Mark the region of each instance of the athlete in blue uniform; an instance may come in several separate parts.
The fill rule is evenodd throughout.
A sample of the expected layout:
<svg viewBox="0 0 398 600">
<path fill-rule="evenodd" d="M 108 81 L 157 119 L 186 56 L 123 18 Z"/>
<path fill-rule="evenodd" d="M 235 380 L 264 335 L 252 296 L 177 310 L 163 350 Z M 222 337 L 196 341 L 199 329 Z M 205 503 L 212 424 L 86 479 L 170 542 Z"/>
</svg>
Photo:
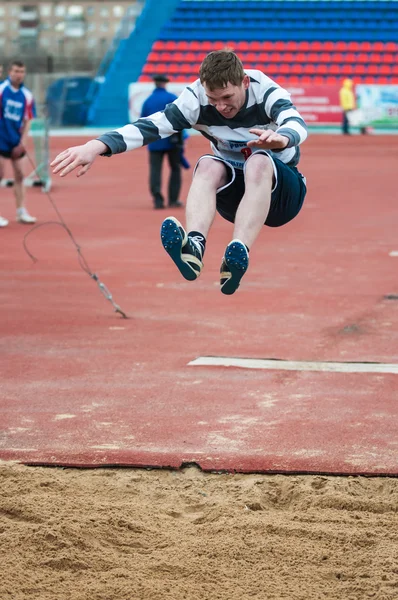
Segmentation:
<svg viewBox="0 0 398 600">
<path fill-rule="evenodd" d="M 0 181 L 4 176 L 4 159 L 11 159 L 14 175 L 14 189 L 17 211 L 16 220 L 21 223 L 32 224 L 36 222 L 36 218 L 29 214 L 25 206 L 25 191 L 23 183 L 24 177 L 22 167 L 22 160 L 26 153 L 24 144 L 28 133 L 30 120 L 36 116 L 36 110 L 33 95 L 24 85 L 26 70 L 24 63 L 20 61 L 14 61 L 10 67 L 7 79 L 0 83 Z M 0 228 L 8 225 L 8 219 L 0 217 Z"/>
</svg>

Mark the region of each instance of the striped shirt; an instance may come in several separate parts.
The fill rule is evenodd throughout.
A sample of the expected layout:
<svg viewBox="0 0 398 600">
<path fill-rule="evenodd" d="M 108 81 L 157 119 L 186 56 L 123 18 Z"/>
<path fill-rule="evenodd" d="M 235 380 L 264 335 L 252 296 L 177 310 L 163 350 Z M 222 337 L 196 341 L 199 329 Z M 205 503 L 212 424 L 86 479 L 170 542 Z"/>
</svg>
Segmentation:
<svg viewBox="0 0 398 600">
<path fill-rule="evenodd" d="M 281 150 L 271 150 L 271 154 L 290 166 L 297 166 L 300 156 L 299 145 L 307 138 L 307 129 L 303 119 L 291 101 L 289 93 L 260 71 L 256 70 L 246 70 L 251 80 L 246 95 L 245 104 L 233 118 L 225 118 L 211 104 L 199 79 L 185 89 L 177 99 L 161 111 L 103 135 L 98 139 L 107 145 L 110 151 L 103 154 L 108 156 L 137 148 L 185 129 L 192 128 L 198 131 L 210 141 L 214 155 L 226 160 L 236 168 L 241 169 L 248 154 L 247 141 L 259 138 L 254 134 L 249 133 L 249 129 L 255 128 L 276 131 L 289 139 L 287 147 Z"/>
</svg>

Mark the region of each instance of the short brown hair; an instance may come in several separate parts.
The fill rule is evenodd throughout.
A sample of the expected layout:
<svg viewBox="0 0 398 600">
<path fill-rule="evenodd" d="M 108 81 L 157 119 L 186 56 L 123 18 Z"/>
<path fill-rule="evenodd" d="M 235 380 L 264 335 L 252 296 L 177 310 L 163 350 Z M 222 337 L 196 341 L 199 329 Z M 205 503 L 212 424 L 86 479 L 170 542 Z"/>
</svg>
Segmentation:
<svg viewBox="0 0 398 600">
<path fill-rule="evenodd" d="M 209 53 L 203 61 L 200 68 L 199 75 L 201 83 L 205 83 L 210 90 L 213 90 L 226 87 L 230 83 L 233 85 L 238 86 L 242 84 L 245 74 L 242 62 L 234 52 L 229 50 L 217 50 Z"/>
<path fill-rule="evenodd" d="M 25 63 L 23 61 L 19 60 L 14 60 L 10 63 L 9 67 L 10 69 L 15 66 L 19 68 L 25 68 Z"/>
</svg>

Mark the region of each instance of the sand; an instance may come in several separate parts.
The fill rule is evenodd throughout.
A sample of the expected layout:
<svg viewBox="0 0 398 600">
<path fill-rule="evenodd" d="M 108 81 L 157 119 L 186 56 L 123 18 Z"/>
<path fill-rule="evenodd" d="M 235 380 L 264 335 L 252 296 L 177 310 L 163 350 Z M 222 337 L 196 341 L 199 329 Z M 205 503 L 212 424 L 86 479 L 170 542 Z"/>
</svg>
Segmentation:
<svg viewBox="0 0 398 600">
<path fill-rule="evenodd" d="M 125 469 L 96 469 L 88 470 L 30 467 L 12 463 L 1 463 L 0 471 L 0 599 L 81 600 L 278 600 L 283 599 L 394 600 L 398 598 L 398 479 L 384 478 L 224 474 L 203 473 L 194 466 L 180 471 Z"/>
</svg>

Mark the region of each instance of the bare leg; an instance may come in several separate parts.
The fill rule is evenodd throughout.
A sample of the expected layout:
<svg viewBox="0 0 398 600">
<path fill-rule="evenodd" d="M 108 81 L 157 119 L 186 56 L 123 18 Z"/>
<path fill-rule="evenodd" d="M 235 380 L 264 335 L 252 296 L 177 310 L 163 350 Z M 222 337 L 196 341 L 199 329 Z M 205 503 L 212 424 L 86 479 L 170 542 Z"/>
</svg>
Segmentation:
<svg viewBox="0 0 398 600">
<path fill-rule="evenodd" d="M 23 159 L 19 159 L 15 160 L 11 160 L 14 173 L 14 186 L 13 186 L 17 209 L 25 206 L 25 191 L 24 187 L 23 182 L 24 177 L 22 168 L 21 163 Z"/>
<path fill-rule="evenodd" d="M 271 199 L 271 190 L 273 185 L 274 177 L 273 166 L 271 160 L 265 154 L 255 154 L 250 158 L 246 164 L 245 179 L 245 193 L 241 201 L 235 218 L 234 237 L 240 240 L 250 249 L 261 230 L 267 217 L 269 211 Z"/>
<path fill-rule="evenodd" d="M 227 173 L 225 165 L 220 161 L 204 157 L 198 164 L 188 195 L 186 207 L 186 223 L 187 231 L 198 231 L 206 238 L 215 216 L 216 210 L 216 192 L 218 188 L 224 186 L 227 182 Z"/>
</svg>

